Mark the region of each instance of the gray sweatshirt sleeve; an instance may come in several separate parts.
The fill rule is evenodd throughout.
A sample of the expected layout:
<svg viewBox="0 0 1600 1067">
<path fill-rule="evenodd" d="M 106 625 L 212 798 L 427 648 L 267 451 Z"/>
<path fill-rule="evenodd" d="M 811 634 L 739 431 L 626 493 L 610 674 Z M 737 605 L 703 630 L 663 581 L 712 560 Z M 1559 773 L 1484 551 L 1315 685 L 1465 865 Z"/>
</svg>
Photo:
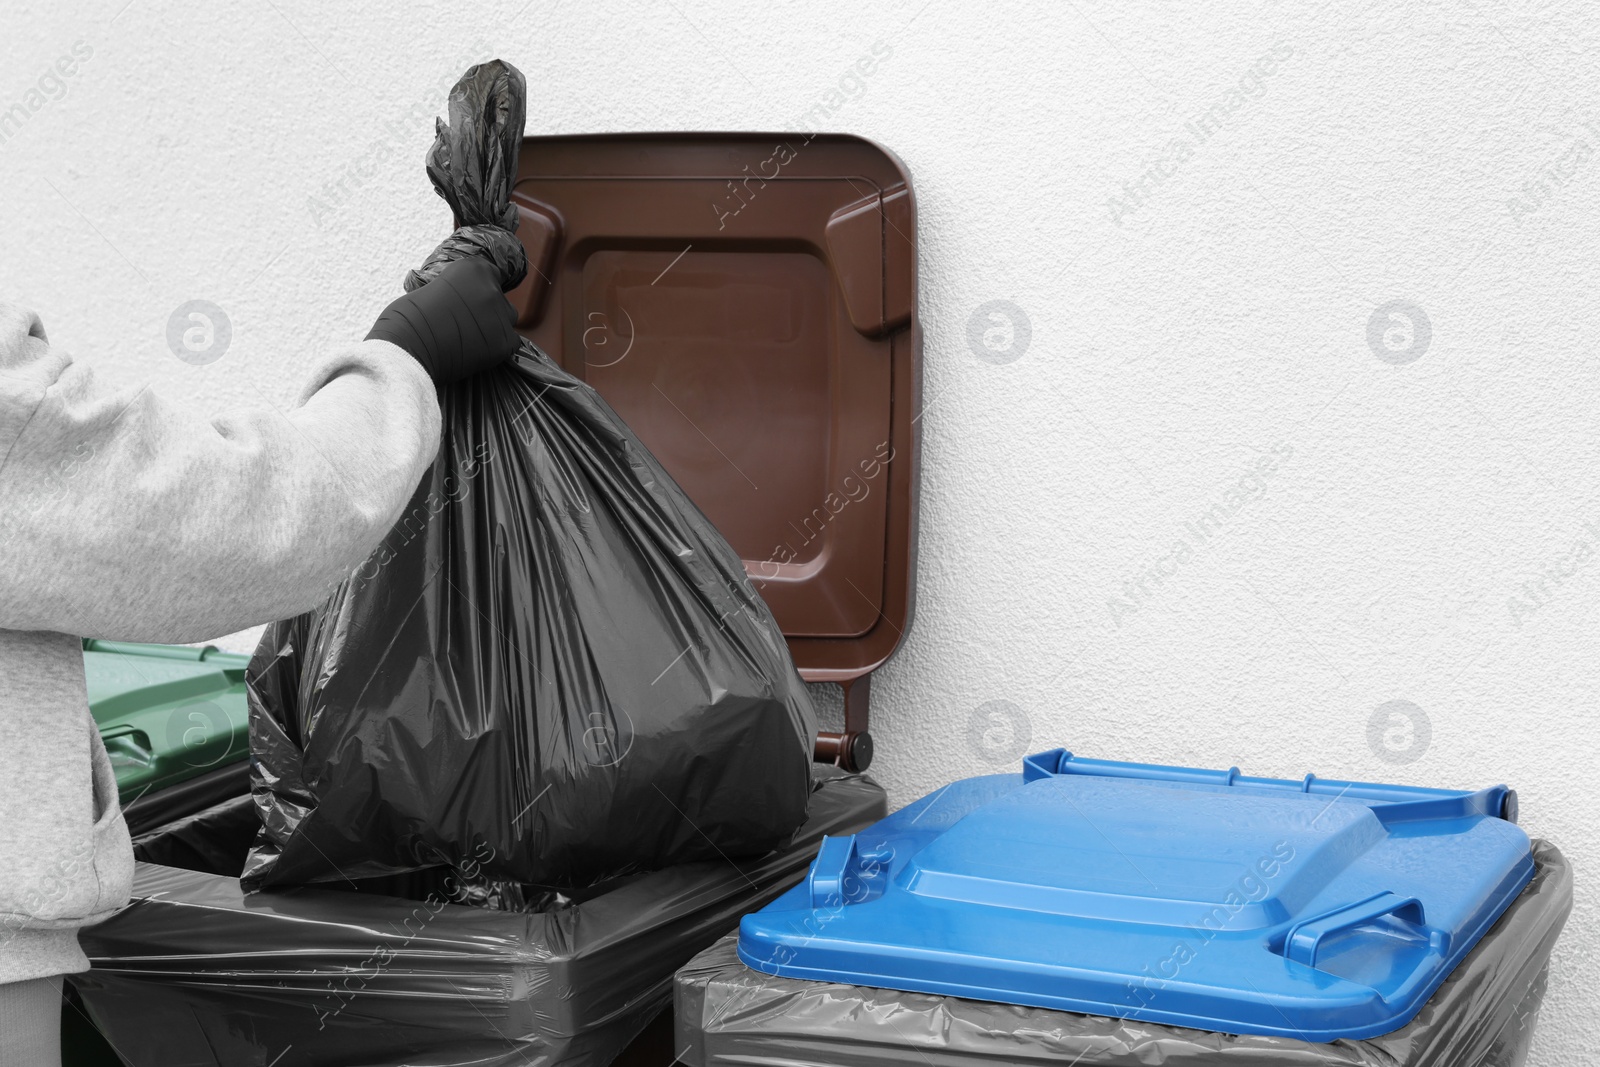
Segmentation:
<svg viewBox="0 0 1600 1067">
<path fill-rule="evenodd" d="M 0 303 L 0 624 L 0 628 L 160 642 L 200 640 L 308 610 L 371 552 L 392 525 L 436 453 L 441 422 L 433 385 L 417 362 L 387 342 L 369 341 L 346 348 L 319 364 L 294 407 L 283 413 L 264 407 L 210 419 L 185 413 L 148 389 L 109 390 L 96 383 L 92 370 L 50 347 L 35 316 Z"/>
</svg>

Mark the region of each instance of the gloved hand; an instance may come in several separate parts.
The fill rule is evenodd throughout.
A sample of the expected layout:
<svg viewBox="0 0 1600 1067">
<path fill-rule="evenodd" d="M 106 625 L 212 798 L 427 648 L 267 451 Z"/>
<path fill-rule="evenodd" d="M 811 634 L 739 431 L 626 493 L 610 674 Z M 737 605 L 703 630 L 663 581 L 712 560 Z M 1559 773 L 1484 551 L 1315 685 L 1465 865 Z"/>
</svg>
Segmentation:
<svg viewBox="0 0 1600 1067">
<path fill-rule="evenodd" d="M 520 347 L 521 340 L 514 328 L 515 314 L 501 291 L 497 267 L 481 257 L 471 257 L 447 264 L 433 280 L 391 302 L 383 311 L 366 338 L 389 341 L 409 353 L 426 369 L 435 384 L 450 383 L 508 362 Z"/>
</svg>

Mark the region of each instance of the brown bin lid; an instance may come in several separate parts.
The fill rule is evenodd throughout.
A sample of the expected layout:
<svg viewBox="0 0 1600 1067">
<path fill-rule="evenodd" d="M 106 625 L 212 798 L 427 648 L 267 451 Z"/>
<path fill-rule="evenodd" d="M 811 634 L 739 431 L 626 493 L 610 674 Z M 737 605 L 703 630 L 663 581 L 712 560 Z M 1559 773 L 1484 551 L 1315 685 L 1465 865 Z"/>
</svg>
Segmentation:
<svg viewBox="0 0 1600 1067">
<path fill-rule="evenodd" d="M 921 339 L 916 313 L 915 213 L 908 174 L 892 153 L 864 139 L 838 135 L 685 133 L 526 138 L 513 197 L 530 263 L 529 279 L 510 295 L 523 333 L 605 397 L 733 545 L 785 633 L 797 666 L 806 680 L 851 683 L 885 662 L 911 624 L 915 548 Z"/>
</svg>

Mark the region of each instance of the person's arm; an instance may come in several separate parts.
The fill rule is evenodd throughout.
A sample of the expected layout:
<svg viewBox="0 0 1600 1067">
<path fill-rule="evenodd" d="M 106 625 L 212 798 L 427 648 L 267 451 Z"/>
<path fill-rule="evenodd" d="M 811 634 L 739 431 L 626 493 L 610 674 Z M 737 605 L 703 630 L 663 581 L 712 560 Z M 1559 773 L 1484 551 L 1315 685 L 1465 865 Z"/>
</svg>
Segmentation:
<svg viewBox="0 0 1600 1067">
<path fill-rule="evenodd" d="M 440 422 L 433 382 L 418 362 L 385 340 L 365 340 L 324 360 L 287 414 L 260 408 L 212 419 L 189 415 L 147 389 L 108 390 L 98 385 L 90 368 L 49 347 L 34 316 L 0 306 L 0 627 L 150 641 L 199 640 L 308 610 L 370 552 L 392 525 L 436 452 Z"/>
</svg>

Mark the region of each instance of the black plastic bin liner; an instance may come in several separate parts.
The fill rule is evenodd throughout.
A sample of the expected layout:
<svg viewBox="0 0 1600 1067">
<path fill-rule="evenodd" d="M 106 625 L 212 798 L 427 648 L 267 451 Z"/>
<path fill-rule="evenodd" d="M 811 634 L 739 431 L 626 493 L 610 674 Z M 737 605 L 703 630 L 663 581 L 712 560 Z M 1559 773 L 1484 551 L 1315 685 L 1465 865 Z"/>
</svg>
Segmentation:
<svg viewBox="0 0 1600 1067">
<path fill-rule="evenodd" d="M 1091 1067 L 1521 1067 L 1526 1058 L 1554 944 L 1573 905 L 1573 871 L 1554 845 L 1535 841 L 1536 878 L 1408 1025 L 1389 1034 L 1367 1040 L 1309 1043 L 1269 1036 L 1237 1036 L 1135 1021 L 913 993 L 780 978 L 747 969 L 737 958 L 735 936 L 727 937 L 682 968 L 676 979 L 677 1046 L 683 1063 L 695 1067 L 977 1067 L 983 1063 Z"/>
<path fill-rule="evenodd" d="M 248 793 L 241 793 L 194 814 L 180 818 L 133 838 L 136 860 L 189 870 L 237 877 L 242 870 L 250 844 L 260 826 L 252 798 Z"/>
<path fill-rule="evenodd" d="M 92 1019 L 128 1062 L 138 1065 L 229 1067 L 446 1067 L 603 1067 L 671 1001 L 673 971 L 803 876 L 824 835 L 850 834 L 886 815 L 885 793 L 872 780 L 818 765 L 807 820 L 786 848 L 758 860 L 701 862 L 636 876 L 589 900 L 537 914 L 518 914 L 318 887 L 244 894 L 235 878 L 140 862 L 131 907 L 80 936 L 93 970 L 72 978 Z M 237 862 L 243 851 L 233 811 L 216 810 L 140 840 L 139 851 Z"/>
<path fill-rule="evenodd" d="M 263 830 L 243 873 L 248 888 L 358 879 L 441 866 L 477 866 L 486 877 L 568 889 L 695 859 L 760 855 L 783 844 L 804 819 L 817 718 L 777 623 L 750 583 L 738 554 L 599 395 L 526 341 L 515 363 L 439 389 L 444 431 L 437 459 L 383 545 L 315 611 L 267 628 L 250 667 L 251 754 Z M 461 227 L 406 282 L 415 289 L 453 259 L 487 254 L 510 281 L 526 271 L 510 194 L 523 132 L 524 83 L 516 69 L 498 61 L 471 68 L 450 94 L 450 124 L 440 123 L 427 171 Z"/>
</svg>

